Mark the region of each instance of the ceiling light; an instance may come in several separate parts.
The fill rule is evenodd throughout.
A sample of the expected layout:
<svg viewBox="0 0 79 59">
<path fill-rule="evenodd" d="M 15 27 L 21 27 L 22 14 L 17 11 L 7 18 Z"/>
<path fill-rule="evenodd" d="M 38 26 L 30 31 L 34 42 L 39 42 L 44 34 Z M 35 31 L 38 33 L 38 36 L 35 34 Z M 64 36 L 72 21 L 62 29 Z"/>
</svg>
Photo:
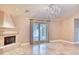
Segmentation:
<svg viewBox="0 0 79 59">
<path fill-rule="evenodd" d="M 48 7 L 49 15 L 50 18 L 56 18 L 57 17 L 61 14 L 62 8 L 61 9 L 58 5 L 52 4 L 51 3 Z"/>
</svg>

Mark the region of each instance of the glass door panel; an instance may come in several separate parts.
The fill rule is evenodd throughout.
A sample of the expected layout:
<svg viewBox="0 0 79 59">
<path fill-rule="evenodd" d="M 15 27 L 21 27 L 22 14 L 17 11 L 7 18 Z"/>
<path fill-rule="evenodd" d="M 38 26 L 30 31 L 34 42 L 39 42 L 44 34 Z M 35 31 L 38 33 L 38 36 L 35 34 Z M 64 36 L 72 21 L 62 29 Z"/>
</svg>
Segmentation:
<svg viewBox="0 0 79 59">
<path fill-rule="evenodd" d="M 33 42 L 34 44 L 38 44 L 39 42 L 39 32 L 40 34 L 39 29 L 39 24 L 37 23 L 33 23 L 32 28 L 33 26 L 33 32 L 32 30 L 33 34 Z"/>
<path fill-rule="evenodd" d="M 46 42 L 47 40 L 47 24 L 40 24 L 40 42 Z"/>
</svg>

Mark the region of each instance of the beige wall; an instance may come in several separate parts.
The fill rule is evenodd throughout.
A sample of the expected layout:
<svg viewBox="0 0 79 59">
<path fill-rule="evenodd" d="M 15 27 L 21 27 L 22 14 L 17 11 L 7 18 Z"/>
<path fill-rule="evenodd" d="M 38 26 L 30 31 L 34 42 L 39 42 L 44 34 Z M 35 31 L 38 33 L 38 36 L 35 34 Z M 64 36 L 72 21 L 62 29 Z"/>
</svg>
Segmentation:
<svg viewBox="0 0 79 59">
<path fill-rule="evenodd" d="M 70 41 L 74 41 L 74 18 L 72 17 L 73 18 L 69 18 L 63 21 L 62 22 L 62 27 L 61 25 L 62 29 L 61 27 L 61 34 L 62 32 L 61 37 L 62 40 Z"/>
<path fill-rule="evenodd" d="M 62 21 L 58 21 L 50 22 L 49 25 L 49 40 L 64 40 L 73 41 L 74 39 L 73 40 L 74 36 L 74 23 L 73 18 L 67 18 L 67 19 Z M 17 29 L 19 38 L 18 37 L 19 42 L 24 43 L 28 42 L 30 39 L 30 22 L 29 18 L 24 17 L 20 16 L 22 17 L 15 18 L 14 21 L 15 24 Z"/>
<path fill-rule="evenodd" d="M 14 23 L 15 23 L 18 34 L 18 42 L 25 43 L 29 41 L 30 39 L 29 40 L 30 36 L 29 37 L 30 33 L 30 23 L 29 18 L 27 18 L 22 16 L 20 17 L 14 18 Z"/>
<path fill-rule="evenodd" d="M 49 25 L 49 40 L 54 40 L 61 39 L 61 22 L 59 21 L 53 21 L 55 22 L 50 22 Z"/>
<path fill-rule="evenodd" d="M 55 21 L 50 23 L 50 29 L 49 31 L 50 35 L 49 33 L 50 40 L 60 40 L 73 41 L 74 39 L 74 18 L 72 17 L 70 18 L 65 18 L 61 21 Z"/>
<path fill-rule="evenodd" d="M 49 39 L 50 41 L 55 40 L 63 40 L 70 41 L 74 41 L 74 17 L 70 17 L 72 18 L 64 18 L 63 21 L 53 21 L 49 23 Z M 19 38 L 18 37 L 19 42 L 24 43 L 28 42 L 30 39 L 30 22 L 29 18 L 27 18 L 23 16 L 19 17 L 18 17 L 14 19 L 14 22 L 16 26 L 18 32 Z"/>
<path fill-rule="evenodd" d="M 73 17 L 74 16 L 66 18 L 65 19 L 64 17 L 62 21 L 53 21 L 49 23 L 49 39 L 50 41 L 55 40 L 63 40 L 70 41 L 74 41 L 74 20 L 75 16 Z M 27 18 L 23 16 L 20 17 L 19 15 L 18 17 L 14 17 L 14 22 L 16 26 L 18 33 L 19 39 L 18 37 L 19 42 L 24 43 L 28 42 L 30 39 L 30 22 L 29 18 Z"/>
</svg>

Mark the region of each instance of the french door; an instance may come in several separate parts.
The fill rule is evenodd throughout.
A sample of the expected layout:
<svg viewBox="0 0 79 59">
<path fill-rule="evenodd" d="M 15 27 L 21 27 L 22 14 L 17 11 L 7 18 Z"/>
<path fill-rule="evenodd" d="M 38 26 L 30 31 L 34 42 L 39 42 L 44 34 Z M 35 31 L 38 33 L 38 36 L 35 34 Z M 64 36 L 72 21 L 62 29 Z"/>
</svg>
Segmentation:
<svg viewBox="0 0 79 59">
<path fill-rule="evenodd" d="M 32 43 L 35 44 L 45 43 L 48 42 L 48 24 L 47 23 L 43 23 L 35 22 L 33 23 L 32 24 Z"/>
</svg>

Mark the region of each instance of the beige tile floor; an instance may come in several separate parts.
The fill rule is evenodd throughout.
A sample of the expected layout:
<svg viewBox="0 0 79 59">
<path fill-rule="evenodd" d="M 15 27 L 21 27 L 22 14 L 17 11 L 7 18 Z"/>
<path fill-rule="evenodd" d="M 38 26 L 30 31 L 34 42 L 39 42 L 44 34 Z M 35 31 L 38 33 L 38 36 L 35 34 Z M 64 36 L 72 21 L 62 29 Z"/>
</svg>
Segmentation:
<svg viewBox="0 0 79 59">
<path fill-rule="evenodd" d="M 24 45 L 18 48 L 8 52 L 3 53 L 3 55 L 78 55 L 79 53 L 79 45 L 77 44 L 71 44 L 58 42 L 54 42 L 56 43 L 45 43 L 38 45 L 29 45 L 27 48 L 27 45 Z"/>
</svg>

